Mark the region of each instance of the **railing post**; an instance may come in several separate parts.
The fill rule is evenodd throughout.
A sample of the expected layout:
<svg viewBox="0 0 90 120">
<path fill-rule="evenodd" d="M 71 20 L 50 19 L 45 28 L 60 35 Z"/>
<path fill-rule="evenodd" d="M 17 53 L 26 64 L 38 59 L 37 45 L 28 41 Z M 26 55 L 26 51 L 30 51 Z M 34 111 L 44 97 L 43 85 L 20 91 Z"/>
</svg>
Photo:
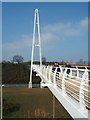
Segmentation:
<svg viewBox="0 0 90 120">
<path fill-rule="evenodd" d="M 46 80 L 46 67 L 45 65 L 44 73 L 44 77 Z"/>
<path fill-rule="evenodd" d="M 42 81 L 43 82 L 44 82 L 43 75 L 43 67 L 42 65 L 41 69 Z"/>
<path fill-rule="evenodd" d="M 63 73 L 63 69 L 60 65 L 60 69 L 61 73 Z"/>
<path fill-rule="evenodd" d="M 52 65 L 49 70 L 49 83 L 51 83 L 51 77 Z"/>
<path fill-rule="evenodd" d="M 80 105 L 80 109 L 83 110 L 85 109 L 85 105 L 84 96 L 84 89 L 83 91 L 85 79 L 86 73 L 86 71 L 85 71 L 82 78 L 80 88 L 79 99 Z"/>
<path fill-rule="evenodd" d="M 46 69 L 45 72 L 46 70 L 45 76 L 46 81 L 47 79 L 47 67 Z"/>
<path fill-rule="evenodd" d="M 46 77 L 45 77 L 47 81 L 47 68 L 46 68 Z M 48 67 L 48 66 L 47 66 Z"/>
<path fill-rule="evenodd" d="M 72 77 L 72 68 L 70 68 L 70 74 Z"/>
<path fill-rule="evenodd" d="M 42 72 L 43 66 L 40 66 L 39 68 L 41 76 L 40 88 L 44 88 L 42 86 L 43 81 L 44 83 L 43 76 L 43 70 Z"/>
<path fill-rule="evenodd" d="M 45 79 L 45 67 L 45 65 L 43 69 L 44 69 L 43 71 L 43 75 Z"/>
<path fill-rule="evenodd" d="M 50 66 L 48 66 L 47 71 L 47 81 L 49 81 L 49 72 Z"/>
<path fill-rule="evenodd" d="M 41 75 L 43 75 L 43 66 L 39 67 L 41 68 Z"/>
<path fill-rule="evenodd" d="M 56 87 L 56 77 L 57 67 L 54 72 L 54 82 L 53 80 L 54 84 L 54 87 Z"/>
<path fill-rule="evenodd" d="M 79 76 L 79 72 L 78 67 L 76 67 L 77 71 L 77 79 Z"/>
<path fill-rule="evenodd" d="M 62 85 L 62 92 L 65 96 L 66 92 L 65 85 L 65 80 L 67 69 L 66 67 L 65 70 L 63 74 Z"/>
<path fill-rule="evenodd" d="M 85 67 L 86 69 L 86 79 L 89 79 L 89 74 L 87 66 Z"/>
<path fill-rule="evenodd" d="M 42 64 L 41 71 L 42 77 L 43 75 L 43 66 Z"/>
</svg>

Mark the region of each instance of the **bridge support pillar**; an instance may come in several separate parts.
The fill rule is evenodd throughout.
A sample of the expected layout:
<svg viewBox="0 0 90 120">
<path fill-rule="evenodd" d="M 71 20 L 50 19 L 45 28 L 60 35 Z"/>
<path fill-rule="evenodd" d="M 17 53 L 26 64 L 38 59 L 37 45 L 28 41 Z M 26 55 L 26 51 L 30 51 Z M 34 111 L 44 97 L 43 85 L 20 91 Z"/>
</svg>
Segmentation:
<svg viewBox="0 0 90 120">
<path fill-rule="evenodd" d="M 32 82 L 29 82 L 29 88 L 32 88 Z"/>
<path fill-rule="evenodd" d="M 34 61 L 34 52 L 35 52 L 35 47 L 38 47 L 39 48 L 40 68 L 42 68 L 42 55 L 41 55 L 41 38 L 40 38 L 39 12 L 38 12 L 38 9 L 35 9 L 35 16 L 34 16 L 34 29 L 33 30 L 32 54 L 31 54 L 31 70 L 30 70 L 30 82 L 29 82 L 29 88 L 32 88 L 32 70 L 33 70 L 33 65 L 34 65 L 34 62 L 33 61 Z M 36 35 L 37 35 L 37 40 L 36 40 Z M 37 69 L 39 69 L 37 68 Z M 36 30 L 37 29 L 37 30 Z M 37 32 L 37 33 L 36 32 Z M 37 41 L 37 42 L 36 41 Z"/>
</svg>

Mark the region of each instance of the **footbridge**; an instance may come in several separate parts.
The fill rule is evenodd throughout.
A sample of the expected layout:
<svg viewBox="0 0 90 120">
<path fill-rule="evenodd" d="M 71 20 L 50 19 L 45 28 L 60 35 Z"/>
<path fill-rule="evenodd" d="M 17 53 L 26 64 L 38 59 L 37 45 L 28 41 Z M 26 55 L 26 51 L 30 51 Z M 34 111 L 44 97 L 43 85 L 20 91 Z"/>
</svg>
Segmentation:
<svg viewBox="0 0 90 120">
<path fill-rule="evenodd" d="M 58 100 L 64 107 L 73 118 L 88 118 L 88 113 L 90 109 L 90 83 L 89 76 L 90 70 L 88 70 L 87 66 L 85 69 L 81 69 L 77 67 L 76 68 L 72 68 L 62 67 L 64 66 L 56 67 L 53 71 L 52 66 L 44 66 L 40 67 L 40 65 L 33 65 L 32 69 L 37 73 L 36 76 L 40 76 L 42 80 L 41 83 L 41 87 L 47 86 L 54 95 Z M 68 74 L 67 70 L 68 71 L 69 69 L 70 73 Z"/>
<path fill-rule="evenodd" d="M 33 38 L 32 47 L 31 62 L 30 75 L 29 88 L 32 88 L 32 71 L 35 71 L 37 76 L 40 76 L 41 80 L 41 88 L 45 86 L 47 86 L 54 95 L 58 100 L 64 107 L 73 118 L 88 118 L 88 113 L 90 109 L 90 71 L 89 67 L 81 68 L 76 66 L 72 68 L 61 66 L 53 68 L 51 67 L 53 66 L 43 66 L 42 63 L 41 46 L 40 32 L 39 17 L 39 13 L 38 9 L 35 9 L 34 23 Z M 39 49 L 40 65 L 35 65 L 33 61 L 34 57 L 35 46 L 36 47 L 40 48 Z M 37 39 L 35 42 L 36 34 L 37 36 L 38 34 Z M 38 28 L 37 30 L 37 35 L 36 33 L 36 28 Z M 36 42 L 37 40 L 39 42 Z"/>
</svg>

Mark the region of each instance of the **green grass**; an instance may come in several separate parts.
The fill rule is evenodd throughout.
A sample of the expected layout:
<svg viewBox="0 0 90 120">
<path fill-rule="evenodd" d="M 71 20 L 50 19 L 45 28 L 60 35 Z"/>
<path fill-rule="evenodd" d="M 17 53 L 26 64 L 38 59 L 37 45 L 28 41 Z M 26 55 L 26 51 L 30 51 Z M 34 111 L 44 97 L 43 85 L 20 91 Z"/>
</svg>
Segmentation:
<svg viewBox="0 0 90 120">
<path fill-rule="evenodd" d="M 18 104 L 20 105 L 20 109 L 17 111 L 11 113 L 5 116 L 2 117 L 6 118 L 52 118 L 53 112 L 53 100 L 52 102 L 53 96 L 51 92 L 50 92 L 48 88 L 44 88 L 40 89 L 41 88 L 36 88 L 30 89 L 26 87 L 4 87 L 3 90 L 3 98 L 7 100 L 8 102 L 12 102 L 14 104 Z M 59 102 L 55 99 L 55 117 L 58 118 L 71 118 L 71 117 Z"/>
</svg>

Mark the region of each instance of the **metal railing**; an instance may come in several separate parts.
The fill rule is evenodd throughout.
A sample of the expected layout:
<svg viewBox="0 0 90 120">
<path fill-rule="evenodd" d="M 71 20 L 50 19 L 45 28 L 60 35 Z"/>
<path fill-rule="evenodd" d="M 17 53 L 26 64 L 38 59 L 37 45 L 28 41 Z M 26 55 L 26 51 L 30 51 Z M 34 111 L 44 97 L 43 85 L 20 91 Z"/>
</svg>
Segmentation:
<svg viewBox="0 0 90 120">
<path fill-rule="evenodd" d="M 69 68 L 65 67 L 67 68 L 64 67 L 64 70 L 62 66 L 60 66 L 60 72 L 57 72 L 57 70 L 58 68 L 54 69 L 56 70 L 52 70 L 52 66 L 42 66 L 42 68 L 39 66 L 34 65 L 33 68 L 35 70 L 40 74 L 40 76 L 47 81 L 49 82 L 47 83 L 53 84 L 53 86 L 57 88 L 57 87 L 61 89 L 62 93 L 62 94 L 67 95 L 73 99 L 74 100 L 78 102 L 80 106 L 80 109 L 84 110 L 86 109 L 90 110 L 90 71 L 88 68 L 87 70 L 87 66 L 85 69 L 79 69 L 78 67 L 74 68 Z"/>
</svg>

